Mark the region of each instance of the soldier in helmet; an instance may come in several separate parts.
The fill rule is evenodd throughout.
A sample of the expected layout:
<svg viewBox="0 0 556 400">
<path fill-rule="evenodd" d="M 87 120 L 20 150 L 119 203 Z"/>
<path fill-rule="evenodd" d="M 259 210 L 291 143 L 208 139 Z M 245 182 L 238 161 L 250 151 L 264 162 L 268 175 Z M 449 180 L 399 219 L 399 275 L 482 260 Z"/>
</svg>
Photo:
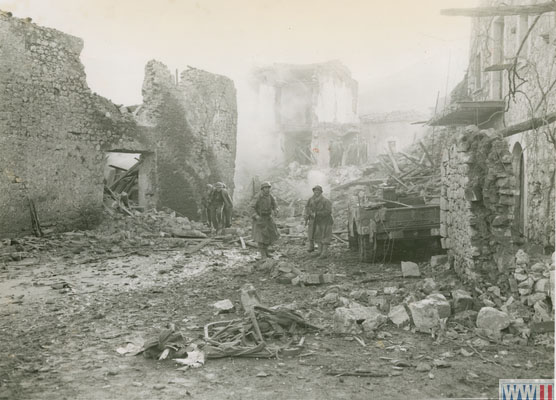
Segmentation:
<svg viewBox="0 0 556 400">
<path fill-rule="evenodd" d="M 313 189 L 313 195 L 308 201 L 306 205 L 304 214 L 306 224 L 308 224 L 308 251 L 312 253 L 315 249 L 315 242 L 318 242 L 319 254 L 319 258 L 326 258 L 328 255 L 328 250 L 332 237 L 332 228 L 333 224 L 332 211 L 332 202 L 322 195 L 323 191 L 321 185 L 316 185 Z"/>
<path fill-rule="evenodd" d="M 212 221 L 212 225 L 218 235 L 221 231 L 224 226 L 223 215 L 223 209 L 225 205 L 230 209 L 233 207 L 232 201 L 230 196 L 222 182 L 218 182 L 214 185 L 214 189 L 210 196 L 210 210 Z"/>
<path fill-rule="evenodd" d="M 272 214 L 277 212 L 277 206 L 275 198 L 270 193 L 271 186 L 270 182 L 263 182 L 260 187 L 261 191 L 255 198 L 252 207 L 254 212 L 253 217 L 252 235 L 254 240 L 257 242 L 262 258 L 266 258 L 269 257 L 268 246 L 274 242 L 279 238 L 279 233 L 273 219 Z"/>
</svg>

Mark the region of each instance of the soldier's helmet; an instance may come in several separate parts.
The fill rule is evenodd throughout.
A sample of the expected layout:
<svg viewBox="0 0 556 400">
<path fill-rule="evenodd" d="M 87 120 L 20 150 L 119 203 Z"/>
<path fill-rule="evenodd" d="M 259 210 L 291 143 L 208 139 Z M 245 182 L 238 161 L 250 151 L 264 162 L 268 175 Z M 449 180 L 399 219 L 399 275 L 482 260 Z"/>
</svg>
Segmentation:
<svg viewBox="0 0 556 400">
<path fill-rule="evenodd" d="M 322 186 L 318 185 L 314 186 L 312 189 L 312 191 L 316 191 L 317 190 L 321 192 L 322 194 L 323 190 Z"/>
<path fill-rule="evenodd" d="M 270 182 L 266 181 L 262 183 L 261 184 L 260 188 L 262 189 L 266 187 L 271 188 L 272 186 Z"/>
<path fill-rule="evenodd" d="M 221 182 L 217 182 L 214 187 L 217 188 L 221 189 L 224 188 L 224 184 Z"/>
</svg>

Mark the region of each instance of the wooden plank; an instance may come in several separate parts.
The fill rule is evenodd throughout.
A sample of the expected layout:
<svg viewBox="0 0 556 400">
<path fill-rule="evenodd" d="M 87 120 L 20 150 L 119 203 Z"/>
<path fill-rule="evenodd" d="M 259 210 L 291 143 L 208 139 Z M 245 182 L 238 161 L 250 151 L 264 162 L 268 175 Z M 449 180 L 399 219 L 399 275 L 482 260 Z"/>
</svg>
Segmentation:
<svg viewBox="0 0 556 400">
<path fill-rule="evenodd" d="M 426 157 L 430 163 L 432 167 L 436 166 L 433 160 L 428 151 L 424 145 L 422 141 L 419 141 L 418 143 L 420 147 L 421 147 L 424 152 Z"/>
<path fill-rule="evenodd" d="M 506 16 L 519 15 L 542 14 L 548 12 L 552 12 L 556 11 L 556 2 L 551 1 L 545 3 L 530 5 L 508 6 L 487 7 L 465 8 L 441 9 L 439 14 L 445 16 L 483 17 Z"/>
</svg>

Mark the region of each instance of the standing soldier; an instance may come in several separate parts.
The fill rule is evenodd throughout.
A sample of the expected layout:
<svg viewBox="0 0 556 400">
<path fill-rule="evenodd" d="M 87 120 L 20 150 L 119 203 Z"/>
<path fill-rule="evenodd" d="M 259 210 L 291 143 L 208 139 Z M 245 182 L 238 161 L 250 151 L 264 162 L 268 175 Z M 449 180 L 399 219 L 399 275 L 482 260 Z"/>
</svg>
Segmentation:
<svg viewBox="0 0 556 400">
<path fill-rule="evenodd" d="M 223 184 L 222 194 L 224 198 L 223 217 L 223 224 L 225 228 L 229 228 L 231 227 L 231 223 L 233 208 L 233 204 L 232 199 L 227 190 L 227 188 L 225 184 Z"/>
<path fill-rule="evenodd" d="M 268 246 L 274 242 L 279 238 L 279 233 L 273 219 L 272 214 L 277 212 L 277 205 L 275 199 L 270 193 L 271 186 L 270 182 L 263 182 L 260 187 L 261 191 L 256 197 L 252 207 L 254 212 L 253 216 L 252 233 L 253 238 L 258 244 L 259 250 L 262 258 L 266 258 L 269 257 Z"/>
<path fill-rule="evenodd" d="M 206 189 L 203 195 L 202 202 L 203 200 L 203 210 L 205 214 L 204 217 L 206 218 L 206 222 L 209 228 L 212 228 L 212 219 L 211 208 L 210 204 L 212 192 L 213 192 L 214 188 L 212 184 L 206 184 Z"/>
<path fill-rule="evenodd" d="M 212 221 L 212 224 L 217 234 L 220 233 L 224 225 L 223 216 L 223 209 L 225 204 L 231 209 L 233 206 L 229 193 L 224 188 L 224 183 L 218 182 L 214 185 L 214 189 L 211 194 L 210 201 L 210 209 Z"/>
<path fill-rule="evenodd" d="M 328 255 L 328 250 L 332 237 L 332 228 L 333 224 L 332 211 L 332 202 L 322 195 L 323 191 L 321 185 L 316 185 L 313 189 L 313 195 L 308 201 L 305 208 L 305 222 L 308 223 L 308 241 L 309 239 L 308 251 L 313 252 L 315 248 L 315 242 L 318 242 L 319 252 L 319 258 L 326 258 Z"/>
</svg>

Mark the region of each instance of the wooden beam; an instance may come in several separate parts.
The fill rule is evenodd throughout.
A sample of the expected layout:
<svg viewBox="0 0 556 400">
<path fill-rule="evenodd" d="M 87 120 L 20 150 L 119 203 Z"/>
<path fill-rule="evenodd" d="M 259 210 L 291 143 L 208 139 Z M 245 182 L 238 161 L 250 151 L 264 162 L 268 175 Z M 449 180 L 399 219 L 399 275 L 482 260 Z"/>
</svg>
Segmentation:
<svg viewBox="0 0 556 400">
<path fill-rule="evenodd" d="M 533 118 L 523 122 L 504 128 L 500 132 L 503 137 L 507 137 L 512 135 L 518 133 L 530 130 L 544 126 L 552 123 L 556 121 L 556 112 L 552 112 L 543 117 Z"/>
<path fill-rule="evenodd" d="M 509 6 L 488 7 L 466 8 L 442 9 L 439 14 L 446 16 L 486 17 L 503 16 L 539 14 L 556 11 L 556 2 L 551 1 L 543 3 L 531 5 Z"/>
</svg>

